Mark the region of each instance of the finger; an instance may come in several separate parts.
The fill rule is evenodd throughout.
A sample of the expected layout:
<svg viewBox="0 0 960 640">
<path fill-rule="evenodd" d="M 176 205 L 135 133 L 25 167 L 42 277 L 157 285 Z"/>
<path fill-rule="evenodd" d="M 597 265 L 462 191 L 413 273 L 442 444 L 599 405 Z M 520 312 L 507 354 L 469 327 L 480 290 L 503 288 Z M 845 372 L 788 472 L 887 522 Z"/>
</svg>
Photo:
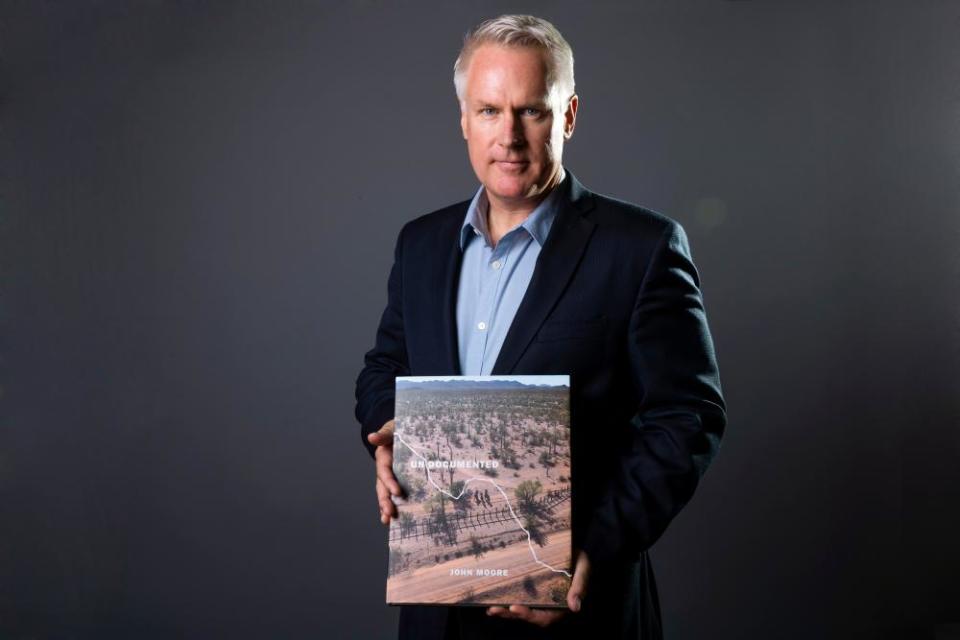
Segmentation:
<svg viewBox="0 0 960 640">
<path fill-rule="evenodd" d="M 375 455 L 376 459 L 376 473 L 378 478 L 382 481 L 392 494 L 398 496 L 402 495 L 402 490 L 393 472 L 392 462 L 393 458 L 392 453 L 386 447 L 378 447 Z"/>
<path fill-rule="evenodd" d="M 396 506 L 391 499 L 389 494 L 385 487 L 382 487 L 382 492 L 383 496 L 380 502 L 381 509 L 384 514 L 389 517 L 398 517 Z"/>
<path fill-rule="evenodd" d="M 387 493 L 378 477 L 375 484 L 376 488 L 377 499 L 381 523 L 386 524 L 389 519 L 386 510 L 385 500 Z"/>
<path fill-rule="evenodd" d="M 502 617 L 508 617 L 524 621 L 538 626 L 545 627 L 551 625 L 561 618 L 566 612 L 532 608 L 522 605 L 511 605 L 505 612 Z"/>
<path fill-rule="evenodd" d="M 393 439 L 392 435 L 384 435 L 377 432 L 368 434 L 367 439 L 369 443 L 375 446 L 392 447 L 393 445 Z"/>
<path fill-rule="evenodd" d="M 383 463 L 378 459 L 376 466 L 376 473 L 377 477 L 384 485 L 387 490 L 393 495 L 398 496 L 402 496 L 402 490 L 392 470 L 392 465 Z"/>
<path fill-rule="evenodd" d="M 562 610 L 529 609 L 526 613 L 520 615 L 520 618 L 528 622 L 537 626 L 544 627 L 550 626 L 562 618 L 567 613 Z"/>
<path fill-rule="evenodd" d="M 525 620 L 531 620 L 536 610 L 524 605 L 510 605 L 509 612 L 515 615 L 517 618 Z"/>
<path fill-rule="evenodd" d="M 583 598 L 586 597 L 588 584 L 590 575 L 590 564 L 586 552 L 581 550 L 578 556 L 570 588 L 567 595 L 567 604 L 571 611 L 579 612 L 581 608 Z"/>
<path fill-rule="evenodd" d="M 397 517 L 396 508 L 390 497 L 389 493 L 381 481 L 377 478 L 376 489 L 381 516 L 381 523 L 388 524 L 391 517 Z"/>
<path fill-rule="evenodd" d="M 382 445 L 378 445 L 374 453 L 375 460 L 378 464 L 382 463 L 391 464 L 393 459 L 393 444 L 384 444 Z"/>
<path fill-rule="evenodd" d="M 378 470 L 392 470 L 393 456 L 392 451 L 392 447 L 388 446 L 378 446 L 375 451 L 374 458 L 375 456 L 375 464 Z"/>
<path fill-rule="evenodd" d="M 379 431 L 375 432 L 371 432 L 367 437 L 368 442 L 376 446 L 390 446 L 393 442 L 393 437 L 392 433 L 383 433 Z"/>
<path fill-rule="evenodd" d="M 529 607 L 522 605 L 510 605 L 508 609 L 509 612 L 513 618 L 530 622 L 531 620 L 531 610 Z"/>
<path fill-rule="evenodd" d="M 487 609 L 487 615 L 497 617 L 508 618 L 516 618 L 507 608 L 500 606 L 492 606 Z"/>
<path fill-rule="evenodd" d="M 378 431 L 368 434 L 367 439 L 372 444 L 379 446 L 385 446 L 392 445 L 395 426 L 395 421 L 392 419 L 383 425 Z"/>
</svg>

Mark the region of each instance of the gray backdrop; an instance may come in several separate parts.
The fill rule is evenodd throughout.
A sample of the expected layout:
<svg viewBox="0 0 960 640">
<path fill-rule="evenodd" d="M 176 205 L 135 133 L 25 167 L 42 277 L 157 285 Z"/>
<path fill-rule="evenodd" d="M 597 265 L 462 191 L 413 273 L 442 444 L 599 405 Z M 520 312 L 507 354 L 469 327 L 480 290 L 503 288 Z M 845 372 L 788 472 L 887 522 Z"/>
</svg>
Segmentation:
<svg viewBox="0 0 960 640">
<path fill-rule="evenodd" d="M 565 163 L 589 188 L 658 209 L 685 224 L 701 274 L 729 409 L 729 435 L 697 495 L 654 549 L 668 638 L 933 638 L 935 626 L 959 622 L 960 315 L 956 298 L 960 273 L 960 2 L 664 2 L 641 3 L 449 3 L 3 2 L 0 17 L 0 383 L 0 636 L 14 638 L 316 637 L 391 638 L 397 613 L 383 604 L 387 549 L 373 492 L 373 472 L 353 418 L 353 385 L 382 310 L 395 235 L 405 220 L 471 195 L 476 187 L 459 129 L 450 71 L 464 30 L 482 18 L 509 11 L 537 13 L 555 22 L 574 47 L 581 109 Z"/>
</svg>

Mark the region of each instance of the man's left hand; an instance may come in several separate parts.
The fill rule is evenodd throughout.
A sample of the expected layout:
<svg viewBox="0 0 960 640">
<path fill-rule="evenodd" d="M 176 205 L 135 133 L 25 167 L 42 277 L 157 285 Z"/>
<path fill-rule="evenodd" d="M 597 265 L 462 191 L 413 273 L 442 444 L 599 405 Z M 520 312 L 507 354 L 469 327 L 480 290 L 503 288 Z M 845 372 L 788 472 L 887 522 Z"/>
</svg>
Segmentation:
<svg viewBox="0 0 960 640">
<path fill-rule="evenodd" d="M 509 607 L 495 606 L 487 608 L 487 615 L 522 620 L 541 627 L 547 627 L 564 617 L 568 612 L 564 610 L 530 608 L 524 605 L 510 605 Z M 589 561 L 585 552 L 579 551 L 570 589 L 567 594 L 567 605 L 570 611 L 579 612 L 581 607 L 582 599 L 586 596 L 586 592 L 590 569 Z"/>
</svg>

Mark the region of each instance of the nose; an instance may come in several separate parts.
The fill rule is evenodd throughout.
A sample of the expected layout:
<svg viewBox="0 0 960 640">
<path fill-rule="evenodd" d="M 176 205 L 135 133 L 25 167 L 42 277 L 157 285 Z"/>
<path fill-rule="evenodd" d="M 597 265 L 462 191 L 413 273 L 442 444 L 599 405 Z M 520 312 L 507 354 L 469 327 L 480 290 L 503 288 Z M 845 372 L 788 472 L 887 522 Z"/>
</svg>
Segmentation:
<svg viewBox="0 0 960 640">
<path fill-rule="evenodd" d="M 524 141 L 522 122 L 521 118 L 516 114 L 510 111 L 504 111 L 499 134 L 499 141 L 502 146 L 507 148 L 522 146 Z"/>
</svg>

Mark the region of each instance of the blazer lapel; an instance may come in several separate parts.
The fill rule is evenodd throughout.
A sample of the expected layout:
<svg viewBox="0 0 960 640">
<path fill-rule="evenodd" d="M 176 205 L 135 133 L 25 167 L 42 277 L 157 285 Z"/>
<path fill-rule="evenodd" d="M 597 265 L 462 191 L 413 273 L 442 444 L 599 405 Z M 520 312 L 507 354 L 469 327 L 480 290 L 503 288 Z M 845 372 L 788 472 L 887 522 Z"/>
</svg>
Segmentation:
<svg viewBox="0 0 960 640">
<path fill-rule="evenodd" d="M 461 364 L 459 360 L 459 349 L 457 319 L 456 311 L 459 280 L 462 263 L 462 253 L 459 246 L 459 234 L 467 207 L 465 206 L 459 220 L 453 219 L 452 233 L 448 232 L 443 234 L 446 249 L 445 262 L 445 277 L 442 293 L 442 303 L 440 310 L 445 316 L 441 324 L 440 338 L 445 352 L 443 360 L 448 370 L 442 373 L 449 375 L 462 375 Z"/>
<path fill-rule="evenodd" d="M 537 260 L 530 282 L 506 336 L 491 374 L 500 375 L 511 373 L 520 358 L 560 297 L 578 266 L 596 224 L 583 215 L 593 207 L 593 197 L 568 170 L 568 179 L 559 187 L 564 189 L 564 202 L 559 211 Z M 453 327 L 453 344 L 457 345 L 456 336 L 455 298 L 454 294 Z M 453 357 L 458 358 L 456 345 Z"/>
</svg>

